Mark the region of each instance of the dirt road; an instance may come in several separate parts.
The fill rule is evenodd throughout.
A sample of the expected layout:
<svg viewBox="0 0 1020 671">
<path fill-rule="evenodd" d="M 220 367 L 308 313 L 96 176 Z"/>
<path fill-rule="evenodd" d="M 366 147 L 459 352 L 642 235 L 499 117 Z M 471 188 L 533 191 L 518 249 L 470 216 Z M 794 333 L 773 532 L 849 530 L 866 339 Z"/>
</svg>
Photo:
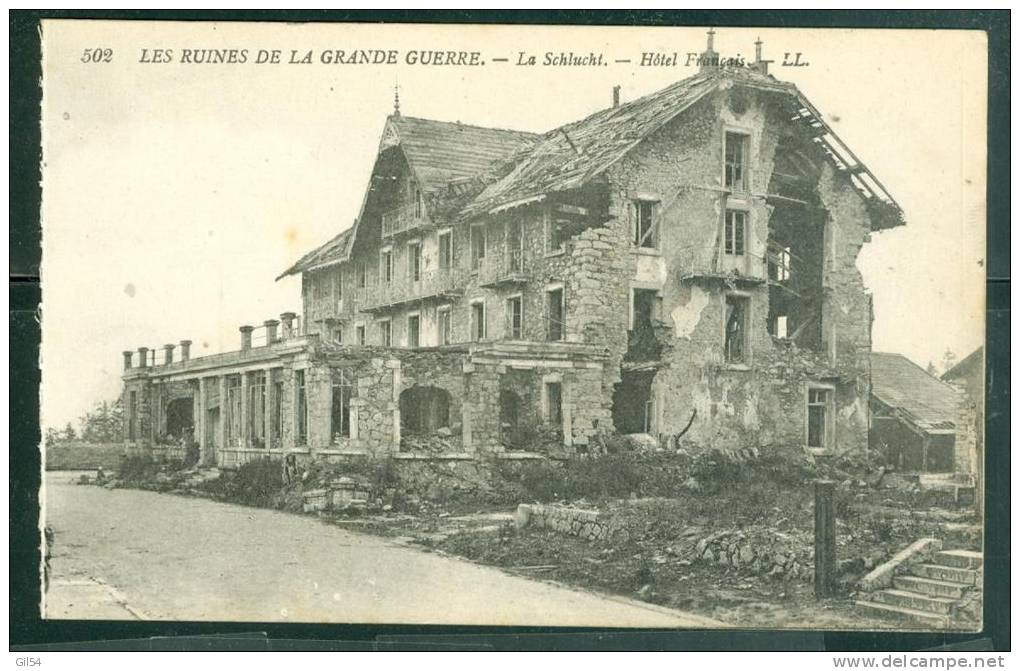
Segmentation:
<svg viewBox="0 0 1020 671">
<path fill-rule="evenodd" d="M 45 604 L 47 618 L 71 618 L 410 623 L 682 628 L 722 626 L 713 620 L 640 602 L 589 593 L 517 577 L 459 559 L 433 554 L 380 538 L 347 531 L 314 518 L 151 492 L 73 485 L 74 475 L 65 472 L 47 474 L 46 517 L 55 532 L 51 588 Z"/>
</svg>

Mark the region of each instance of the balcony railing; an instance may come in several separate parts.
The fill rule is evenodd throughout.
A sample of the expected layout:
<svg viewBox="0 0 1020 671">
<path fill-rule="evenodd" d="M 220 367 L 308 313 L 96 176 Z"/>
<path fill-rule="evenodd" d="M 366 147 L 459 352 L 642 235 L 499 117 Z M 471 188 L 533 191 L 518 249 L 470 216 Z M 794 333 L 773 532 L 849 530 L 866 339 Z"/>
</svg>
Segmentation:
<svg viewBox="0 0 1020 671">
<path fill-rule="evenodd" d="M 425 226 L 429 223 L 422 212 L 420 215 L 413 204 L 409 204 L 400 206 L 386 212 L 381 215 L 382 225 L 382 236 L 385 237 L 406 231 L 421 228 Z"/>
<path fill-rule="evenodd" d="M 526 281 L 525 268 L 523 250 L 519 249 L 509 249 L 503 256 L 486 257 L 477 261 L 475 271 L 478 275 L 479 284 L 484 287 L 492 287 L 501 285 L 518 284 Z"/>
<path fill-rule="evenodd" d="M 397 306 L 405 303 L 434 298 L 456 297 L 462 294 L 467 283 L 467 273 L 460 268 L 422 270 L 417 278 L 404 274 L 395 275 L 389 282 L 381 282 L 358 290 L 358 303 L 362 311 L 375 311 Z"/>
<path fill-rule="evenodd" d="M 676 253 L 676 262 L 680 279 L 707 278 L 724 278 L 739 279 L 757 282 L 763 282 L 766 278 L 766 257 L 752 253 L 745 249 L 742 255 L 723 254 L 718 246 L 692 246 L 678 249 Z"/>
</svg>

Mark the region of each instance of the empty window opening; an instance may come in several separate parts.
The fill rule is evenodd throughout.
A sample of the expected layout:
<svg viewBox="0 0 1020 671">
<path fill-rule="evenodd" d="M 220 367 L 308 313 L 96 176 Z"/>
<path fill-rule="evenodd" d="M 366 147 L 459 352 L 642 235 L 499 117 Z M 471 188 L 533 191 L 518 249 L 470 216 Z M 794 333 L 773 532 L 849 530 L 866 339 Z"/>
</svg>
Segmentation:
<svg viewBox="0 0 1020 671">
<path fill-rule="evenodd" d="M 655 423 L 655 407 L 652 386 L 655 371 L 627 371 L 622 374 L 621 381 L 614 386 L 612 413 L 613 421 L 617 431 L 622 434 L 654 433 Z"/>
<path fill-rule="evenodd" d="M 334 345 L 343 345 L 343 327 L 335 327 L 332 331 L 332 341 Z"/>
<path fill-rule="evenodd" d="M 507 336 L 511 339 L 519 340 L 523 338 L 523 304 L 521 295 L 507 299 Z"/>
<path fill-rule="evenodd" d="M 518 220 L 512 220 L 509 225 L 507 239 L 507 271 L 511 273 L 520 272 L 523 270 L 524 237 L 524 228 L 522 222 Z"/>
<path fill-rule="evenodd" d="M 472 339 L 476 341 L 484 340 L 486 336 L 486 323 L 485 306 L 483 302 L 476 302 L 471 304 L 471 311 L 472 321 L 471 325 L 472 331 Z"/>
<path fill-rule="evenodd" d="M 450 415 L 451 397 L 448 391 L 439 387 L 415 385 L 401 392 L 399 399 L 400 418 L 402 433 L 411 434 L 432 434 L 443 428 L 448 428 L 450 424 Z"/>
<path fill-rule="evenodd" d="M 827 449 L 831 446 L 831 432 L 830 428 L 831 416 L 832 391 L 830 389 L 810 388 L 808 392 L 807 423 L 807 444 L 808 448 Z"/>
<path fill-rule="evenodd" d="M 786 338 L 794 342 L 799 346 L 818 350 L 823 346 L 822 333 L 822 316 L 824 300 L 823 276 L 827 215 L 826 211 L 778 200 L 770 203 L 774 209 L 769 218 L 767 252 L 768 261 L 769 319 L 770 332 L 780 338 L 781 327 L 777 324 L 778 318 L 784 315 L 787 319 Z"/>
<path fill-rule="evenodd" d="M 746 230 L 746 225 L 747 213 L 740 210 L 727 210 L 725 221 L 724 252 L 728 255 L 741 256 L 745 254 Z"/>
<path fill-rule="evenodd" d="M 295 444 L 301 446 L 307 445 L 308 436 L 308 411 L 307 400 L 306 377 L 304 370 L 295 370 Z"/>
<path fill-rule="evenodd" d="M 356 343 L 361 346 L 366 345 L 366 329 L 364 325 L 356 325 Z"/>
<path fill-rule="evenodd" d="M 281 442 L 282 428 L 281 424 L 283 411 L 283 383 L 279 380 L 274 380 L 272 387 L 272 397 L 270 421 L 270 430 L 269 443 L 272 448 L 276 448 L 280 446 Z"/>
<path fill-rule="evenodd" d="M 783 247 L 771 242 L 768 247 L 768 262 L 769 278 L 771 281 L 784 282 L 790 279 L 791 275 L 791 261 L 792 263 L 791 249 L 789 246 Z"/>
<path fill-rule="evenodd" d="M 483 265 L 486 254 L 486 230 L 484 225 L 471 226 L 470 232 L 471 238 L 471 269 L 478 269 Z"/>
<path fill-rule="evenodd" d="M 657 248 L 658 233 L 655 218 L 655 202 L 646 200 L 639 200 L 634 202 L 634 229 L 633 244 L 638 247 L 647 248 Z"/>
<path fill-rule="evenodd" d="M 420 345 L 420 317 L 417 315 L 408 316 L 408 346 L 411 348 L 418 348 Z"/>
<path fill-rule="evenodd" d="M 392 332 L 391 323 L 389 320 L 379 321 L 380 335 L 380 344 L 385 347 L 391 347 L 392 343 Z"/>
<path fill-rule="evenodd" d="M 421 263 L 422 259 L 421 252 L 422 250 L 420 242 L 413 242 L 408 244 L 408 275 L 411 282 L 418 282 L 421 278 Z"/>
<path fill-rule="evenodd" d="M 332 370 L 331 422 L 331 440 L 335 443 L 340 439 L 350 436 L 350 406 L 353 387 L 351 379 L 348 372 L 343 370 Z"/>
<path fill-rule="evenodd" d="M 356 266 L 356 270 L 357 286 L 362 289 L 367 287 L 367 268 L 364 262 L 359 262 Z"/>
<path fill-rule="evenodd" d="M 749 362 L 749 314 L 750 298 L 745 296 L 727 295 L 725 306 L 725 362 L 736 364 L 745 364 Z"/>
<path fill-rule="evenodd" d="M 445 270 L 450 269 L 453 264 L 453 247 L 452 234 L 449 230 L 438 234 L 438 254 L 439 268 Z"/>
<path fill-rule="evenodd" d="M 547 340 L 552 341 L 558 341 L 565 339 L 565 317 L 564 294 L 563 287 L 546 291 L 546 302 Z"/>
<path fill-rule="evenodd" d="M 769 321 L 769 332 L 773 337 L 781 339 L 789 339 L 788 326 L 788 317 L 785 315 L 774 315 Z"/>
<path fill-rule="evenodd" d="M 566 236 L 564 230 L 565 225 L 569 223 L 563 220 L 557 219 L 551 215 L 547 215 L 544 220 L 545 236 L 545 249 L 547 253 L 561 252 L 564 248 L 564 241 Z"/>
<path fill-rule="evenodd" d="M 547 382 L 545 385 L 546 405 L 545 410 L 545 418 L 547 423 L 553 426 L 559 427 L 562 423 L 562 384 L 559 382 Z"/>
<path fill-rule="evenodd" d="M 661 354 L 661 345 L 655 334 L 655 325 L 661 318 L 661 298 L 655 289 L 632 289 L 632 311 L 631 326 L 628 336 L 628 350 L 624 359 L 631 361 L 638 361 L 657 360 Z"/>
<path fill-rule="evenodd" d="M 725 136 L 725 187 L 734 191 L 747 191 L 748 185 L 747 163 L 749 142 L 749 136 L 743 133 L 727 132 Z"/>
<path fill-rule="evenodd" d="M 194 424 L 193 420 L 194 404 L 193 397 L 189 396 L 174 399 L 169 401 L 166 408 L 166 437 L 177 440 L 191 433 Z"/>
<path fill-rule="evenodd" d="M 252 447 L 262 449 L 267 448 L 265 435 L 266 419 L 266 375 L 262 372 L 250 373 L 248 390 L 247 409 L 248 433 Z"/>
<path fill-rule="evenodd" d="M 438 339 L 440 345 L 449 345 L 452 341 L 452 337 L 451 312 L 449 307 L 445 307 L 437 309 L 437 317 Z"/>
<path fill-rule="evenodd" d="M 391 250 L 384 250 L 381 254 L 381 271 L 382 281 L 387 284 L 392 281 L 393 273 L 393 256 Z"/>
</svg>

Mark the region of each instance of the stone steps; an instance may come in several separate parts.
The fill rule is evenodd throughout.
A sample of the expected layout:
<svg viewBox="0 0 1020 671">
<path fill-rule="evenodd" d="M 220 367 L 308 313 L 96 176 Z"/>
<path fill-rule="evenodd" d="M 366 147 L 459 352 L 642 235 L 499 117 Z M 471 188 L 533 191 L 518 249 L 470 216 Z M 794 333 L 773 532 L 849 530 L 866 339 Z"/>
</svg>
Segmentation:
<svg viewBox="0 0 1020 671">
<path fill-rule="evenodd" d="M 949 615 L 956 601 L 953 599 L 929 596 L 916 592 L 892 588 L 878 591 L 873 594 L 873 600 L 885 604 L 916 611 L 921 611 L 943 615 Z"/>
<path fill-rule="evenodd" d="M 911 569 L 912 574 L 916 576 L 926 578 L 948 582 L 953 582 L 973 586 L 977 583 L 977 571 L 972 569 L 958 568 L 946 566 L 938 564 L 916 564 Z"/>
<path fill-rule="evenodd" d="M 960 583 L 937 580 L 915 576 L 904 575 L 895 577 L 893 581 L 894 586 L 898 589 L 915 592 L 932 596 L 955 599 L 961 599 L 968 586 Z"/>
<path fill-rule="evenodd" d="M 928 612 L 909 609 L 874 601 L 858 600 L 854 604 L 861 611 L 887 619 L 894 619 L 899 621 L 923 624 L 935 629 L 943 629 L 948 628 L 948 617 Z"/>
<path fill-rule="evenodd" d="M 935 554 L 935 563 L 945 566 L 957 568 L 970 569 L 980 569 L 983 565 L 983 553 L 967 550 L 944 550 Z"/>
</svg>

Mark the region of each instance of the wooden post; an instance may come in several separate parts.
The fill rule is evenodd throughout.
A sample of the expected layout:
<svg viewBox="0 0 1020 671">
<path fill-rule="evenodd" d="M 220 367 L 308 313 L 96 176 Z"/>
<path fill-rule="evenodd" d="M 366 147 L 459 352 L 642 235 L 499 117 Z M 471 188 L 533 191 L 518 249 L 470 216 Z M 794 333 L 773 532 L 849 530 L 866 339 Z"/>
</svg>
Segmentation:
<svg viewBox="0 0 1020 671">
<path fill-rule="evenodd" d="M 815 485 L 814 516 L 815 522 L 814 549 L 815 576 L 814 578 L 816 598 L 825 598 L 831 595 L 836 571 L 836 550 L 835 527 L 834 482 L 826 480 L 816 480 Z"/>
</svg>

